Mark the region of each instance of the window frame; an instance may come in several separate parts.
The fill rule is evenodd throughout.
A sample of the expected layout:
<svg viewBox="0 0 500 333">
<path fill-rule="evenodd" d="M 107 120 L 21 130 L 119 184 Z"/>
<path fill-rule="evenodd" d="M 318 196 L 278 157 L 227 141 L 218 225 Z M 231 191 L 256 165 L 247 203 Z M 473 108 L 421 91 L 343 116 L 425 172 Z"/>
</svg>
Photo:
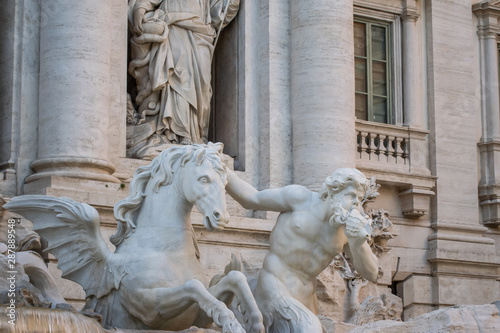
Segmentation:
<svg viewBox="0 0 500 333">
<path fill-rule="evenodd" d="M 388 97 L 388 115 L 386 124 L 399 126 L 403 126 L 403 104 L 402 81 L 402 63 L 401 26 L 401 19 L 399 13 L 390 12 L 361 7 L 354 5 L 354 13 L 353 22 L 370 23 L 387 26 L 387 33 L 388 39 L 386 44 L 387 52 L 387 57 L 389 62 L 387 70 L 388 82 L 387 81 Z M 374 121 L 368 120 L 368 121 L 376 123 Z M 367 106 L 371 108 L 374 106 Z"/>
</svg>

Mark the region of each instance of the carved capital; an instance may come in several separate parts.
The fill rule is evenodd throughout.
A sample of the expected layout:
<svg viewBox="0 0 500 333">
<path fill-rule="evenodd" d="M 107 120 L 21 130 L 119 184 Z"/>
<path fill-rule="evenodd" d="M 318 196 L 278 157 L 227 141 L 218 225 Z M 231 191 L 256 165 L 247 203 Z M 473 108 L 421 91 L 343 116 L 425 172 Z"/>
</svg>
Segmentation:
<svg viewBox="0 0 500 333">
<path fill-rule="evenodd" d="M 500 1 L 489 1 L 487 2 L 483 2 L 473 5 L 472 9 L 475 14 L 478 18 L 478 35 L 482 38 L 496 38 L 500 33 L 500 26 L 499 22 L 500 16 Z"/>
<path fill-rule="evenodd" d="M 413 6 L 405 6 L 402 13 L 401 18 L 404 21 L 409 21 L 413 20 L 413 22 L 416 22 L 420 16 L 420 12 L 418 8 Z"/>
<path fill-rule="evenodd" d="M 498 39 L 498 35 L 500 34 L 500 29 L 498 26 L 484 25 L 478 25 L 478 30 L 477 32 L 480 38 L 487 38 Z"/>
</svg>

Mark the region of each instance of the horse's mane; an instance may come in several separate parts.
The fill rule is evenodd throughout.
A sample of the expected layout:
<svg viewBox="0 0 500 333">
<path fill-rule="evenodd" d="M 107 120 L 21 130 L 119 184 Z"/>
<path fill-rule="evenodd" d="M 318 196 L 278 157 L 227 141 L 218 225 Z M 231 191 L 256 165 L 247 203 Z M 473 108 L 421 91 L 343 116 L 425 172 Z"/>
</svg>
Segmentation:
<svg viewBox="0 0 500 333">
<path fill-rule="evenodd" d="M 114 215 L 118 223 L 116 233 L 110 237 L 110 241 L 116 246 L 119 246 L 134 230 L 136 226 L 135 219 L 147 194 L 146 191 L 151 180 L 153 192 L 158 193 L 160 186 L 169 185 L 173 182 L 175 171 L 180 167 L 193 160 L 199 165 L 206 159 L 210 161 L 215 170 L 221 177 L 224 183 L 226 178 L 226 172 L 220 157 L 223 145 L 219 143 L 214 144 L 209 142 L 208 144 L 197 144 L 182 146 L 175 146 L 160 153 L 149 165 L 138 168 L 135 173 L 130 185 L 130 193 L 128 197 L 118 202 L 114 208 Z"/>
</svg>

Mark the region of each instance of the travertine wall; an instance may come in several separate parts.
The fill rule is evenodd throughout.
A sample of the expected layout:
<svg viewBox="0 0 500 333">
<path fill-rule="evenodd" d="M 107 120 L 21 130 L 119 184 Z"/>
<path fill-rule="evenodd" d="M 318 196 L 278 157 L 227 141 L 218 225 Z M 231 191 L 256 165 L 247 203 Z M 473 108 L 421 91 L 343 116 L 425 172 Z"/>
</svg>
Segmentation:
<svg viewBox="0 0 500 333">
<path fill-rule="evenodd" d="M 428 56 L 428 104 L 430 129 L 431 169 L 434 175 L 438 177 L 436 184 L 436 195 L 432 200 L 432 225 L 434 232 L 429 238 L 429 247 L 428 260 L 433 264 L 432 279 L 432 304 L 452 304 L 468 302 L 480 302 L 485 299 L 492 293 L 498 297 L 499 285 L 495 273 L 497 268 L 494 241 L 482 235 L 488 230 L 479 224 L 478 193 L 478 158 L 477 149 L 479 120 L 479 85 L 477 47 L 477 36 L 470 1 L 462 1 L 449 2 L 430 1 L 426 8 L 428 36 L 427 40 Z M 473 294 L 463 293 L 474 285 L 479 286 Z M 456 266 L 461 261 L 468 261 L 467 265 Z"/>
</svg>

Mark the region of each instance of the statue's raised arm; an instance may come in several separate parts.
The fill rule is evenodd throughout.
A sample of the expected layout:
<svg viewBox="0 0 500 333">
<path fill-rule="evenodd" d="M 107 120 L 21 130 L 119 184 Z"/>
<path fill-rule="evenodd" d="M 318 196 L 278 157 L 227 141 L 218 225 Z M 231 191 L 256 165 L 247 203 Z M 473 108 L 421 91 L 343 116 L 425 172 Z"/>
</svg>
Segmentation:
<svg viewBox="0 0 500 333">
<path fill-rule="evenodd" d="M 302 204 L 306 204 L 310 198 L 311 192 L 302 186 L 292 185 L 276 189 L 267 189 L 259 191 L 249 184 L 239 178 L 232 170 L 228 170 L 228 181 L 226 188 L 229 194 L 245 208 L 254 210 L 284 212 L 296 209 Z"/>
</svg>

